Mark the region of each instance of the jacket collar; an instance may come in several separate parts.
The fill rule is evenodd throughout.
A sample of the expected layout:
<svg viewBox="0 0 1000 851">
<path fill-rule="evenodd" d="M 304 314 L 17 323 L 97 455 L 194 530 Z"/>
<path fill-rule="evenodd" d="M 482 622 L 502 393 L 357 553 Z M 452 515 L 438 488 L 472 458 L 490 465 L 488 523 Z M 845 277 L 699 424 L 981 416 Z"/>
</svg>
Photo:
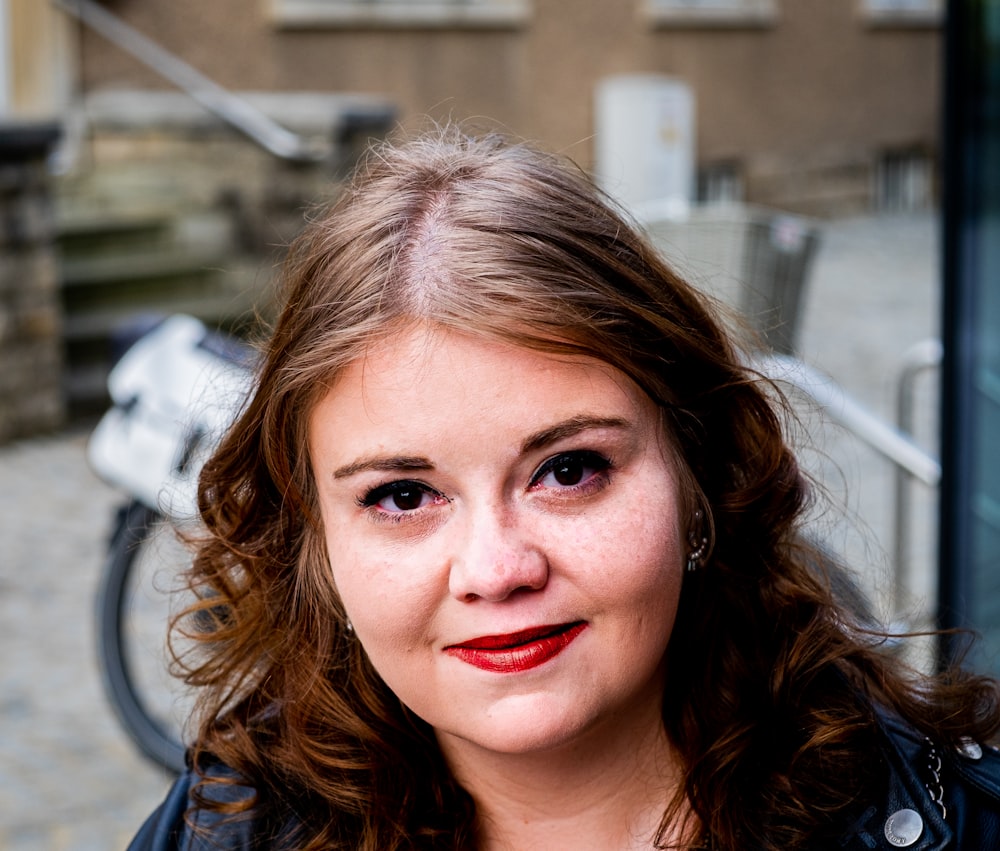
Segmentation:
<svg viewBox="0 0 1000 851">
<path fill-rule="evenodd" d="M 882 715 L 879 719 L 886 745 L 882 753 L 888 777 L 883 799 L 866 807 L 860 816 L 842 836 L 840 846 L 843 851 L 882 851 L 886 849 L 906 848 L 910 851 L 939 851 L 949 846 L 953 838 L 952 830 L 946 823 L 926 784 L 934 782 L 930 764 L 932 746 L 918 733 L 893 716 Z"/>
</svg>

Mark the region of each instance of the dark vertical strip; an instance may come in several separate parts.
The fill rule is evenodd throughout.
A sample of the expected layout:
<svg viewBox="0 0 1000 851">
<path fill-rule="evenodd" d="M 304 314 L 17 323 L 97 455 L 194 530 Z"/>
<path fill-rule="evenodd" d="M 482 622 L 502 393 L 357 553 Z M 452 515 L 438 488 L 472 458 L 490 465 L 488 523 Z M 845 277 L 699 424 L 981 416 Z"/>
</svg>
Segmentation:
<svg viewBox="0 0 1000 851">
<path fill-rule="evenodd" d="M 971 124 L 975 110 L 974 99 L 977 89 L 974 70 L 976 0 L 948 0 L 945 29 L 943 160 L 943 235 L 942 244 L 943 275 L 942 332 L 944 347 L 941 392 L 941 446 L 942 474 L 940 512 L 939 626 L 946 628 L 968 625 L 968 603 L 971 587 L 972 542 L 971 513 L 972 427 L 973 324 L 971 314 L 974 284 L 974 224 L 970 216 L 974 202 L 976 146 Z M 953 641 L 944 641 L 942 649 L 946 658 L 953 656 L 957 649 Z"/>
</svg>

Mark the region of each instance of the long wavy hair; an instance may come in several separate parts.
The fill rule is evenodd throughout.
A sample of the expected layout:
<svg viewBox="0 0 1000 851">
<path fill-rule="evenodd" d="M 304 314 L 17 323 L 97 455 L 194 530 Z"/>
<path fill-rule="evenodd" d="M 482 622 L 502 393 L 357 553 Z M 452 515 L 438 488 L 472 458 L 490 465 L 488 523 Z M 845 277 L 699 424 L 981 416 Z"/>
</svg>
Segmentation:
<svg viewBox="0 0 1000 851">
<path fill-rule="evenodd" d="M 683 762 L 684 784 L 673 800 L 664 800 L 661 837 L 688 804 L 701 824 L 701 840 L 720 850 L 815 848 L 856 800 L 871 791 L 879 733 L 876 710 L 895 713 L 944 744 L 968 733 L 985 740 L 997 732 L 998 698 L 993 682 L 958 672 L 922 681 L 903 674 L 873 632 L 836 598 L 826 562 L 803 543 L 802 526 L 811 493 L 783 434 L 783 409 L 773 386 L 750 369 L 704 297 L 674 273 L 634 226 L 569 161 L 496 136 L 470 137 L 453 127 L 373 150 L 331 208 L 314 218 L 291 248 L 282 276 L 282 310 L 264 350 L 255 392 L 201 475 L 200 508 L 206 531 L 190 575 L 200 602 L 178 624 L 200 644 L 197 658 L 186 660 L 188 681 L 202 688 L 194 763 L 224 762 L 256 793 L 224 805 L 208 771 L 195 798 L 202 808 L 249 814 L 273 833 L 274 847 L 377 850 L 476 847 L 475 806 L 449 773 L 428 725 L 408 711 L 380 679 L 346 625 L 325 549 L 306 436 L 308 414 L 344 369 L 373 343 L 408 323 L 419 320 L 543 351 L 594 357 L 626 373 L 662 408 L 667 439 L 679 460 L 687 533 L 711 539 L 702 569 L 687 575 L 667 654 L 662 723 Z"/>
</svg>

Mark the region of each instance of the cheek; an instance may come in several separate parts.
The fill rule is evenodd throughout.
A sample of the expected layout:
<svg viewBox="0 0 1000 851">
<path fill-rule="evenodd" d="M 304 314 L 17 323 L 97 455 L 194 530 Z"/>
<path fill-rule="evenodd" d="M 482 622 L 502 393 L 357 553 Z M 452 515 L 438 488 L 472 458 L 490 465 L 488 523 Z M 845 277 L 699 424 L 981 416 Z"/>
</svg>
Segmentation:
<svg viewBox="0 0 1000 851">
<path fill-rule="evenodd" d="M 677 523 L 670 504 L 659 511 L 628 511 L 603 523 L 591 525 L 581 538 L 577 554 L 579 569 L 586 571 L 587 577 L 580 580 L 588 585 L 589 596 L 598 601 L 606 615 L 613 615 L 620 650 L 635 654 L 659 656 L 665 649 L 675 617 L 684 575 L 683 550 L 679 540 Z"/>
<path fill-rule="evenodd" d="M 683 575 L 682 555 L 677 541 L 675 528 L 671 524 L 661 523 L 636 529 L 633 535 L 628 538 L 629 545 L 621 549 L 621 562 L 630 575 L 631 596 L 637 615 L 649 616 L 652 611 L 652 622 L 661 624 L 668 615 L 672 622 L 679 598 Z"/>
<path fill-rule="evenodd" d="M 346 611 L 359 638 L 372 655 L 378 655 L 378 647 L 392 647 L 398 652 L 404 652 L 415 646 L 421 630 L 433 617 L 435 596 L 427 569 L 421 570 L 414 563 L 416 554 L 404 552 L 395 557 L 373 552 L 371 547 L 353 549 L 331 541 L 328 548 L 333 580 Z"/>
<path fill-rule="evenodd" d="M 678 526 L 672 511 L 672 505 L 646 505 L 644 510 L 620 510 L 595 522 L 582 523 L 576 538 L 578 551 L 585 554 L 595 570 L 612 582 L 621 582 L 626 575 L 637 585 L 661 586 L 667 579 L 671 583 L 679 583 L 682 574 L 683 550 L 679 538 Z"/>
<path fill-rule="evenodd" d="M 626 635 L 622 635 L 622 645 L 630 647 L 636 658 L 647 658 L 649 662 L 659 664 L 671 636 L 680 598 L 684 574 L 683 552 L 678 539 L 676 523 L 667 517 L 648 520 L 631 530 L 627 546 L 621 548 L 619 557 L 623 572 L 627 572 L 630 582 L 620 581 L 620 586 L 629 590 L 620 600 L 624 609 L 630 613 L 630 626 Z"/>
</svg>

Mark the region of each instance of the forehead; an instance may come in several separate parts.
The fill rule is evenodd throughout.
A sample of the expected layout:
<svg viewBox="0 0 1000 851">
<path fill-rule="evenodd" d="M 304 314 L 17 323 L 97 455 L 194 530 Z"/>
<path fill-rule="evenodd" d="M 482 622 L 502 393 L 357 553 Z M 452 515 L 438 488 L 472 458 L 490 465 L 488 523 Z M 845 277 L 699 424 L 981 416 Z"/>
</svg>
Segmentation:
<svg viewBox="0 0 1000 851">
<path fill-rule="evenodd" d="M 625 417 L 648 424 L 658 419 L 656 406 L 634 382 L 614 367 L 595 358 L 578 355 L 548 353 L 491 338 L 453 331 L 438 325 L 414 324 L 373 342 L 362 355 L 346 367 L 314 408 L 312 426 L 321 420 L 327 427 L 348 428 L 361 426 L 413 433 L 423 428 L 479 430 L 490 425 L 514 427 L 581 415 Z"/>
</svg>

